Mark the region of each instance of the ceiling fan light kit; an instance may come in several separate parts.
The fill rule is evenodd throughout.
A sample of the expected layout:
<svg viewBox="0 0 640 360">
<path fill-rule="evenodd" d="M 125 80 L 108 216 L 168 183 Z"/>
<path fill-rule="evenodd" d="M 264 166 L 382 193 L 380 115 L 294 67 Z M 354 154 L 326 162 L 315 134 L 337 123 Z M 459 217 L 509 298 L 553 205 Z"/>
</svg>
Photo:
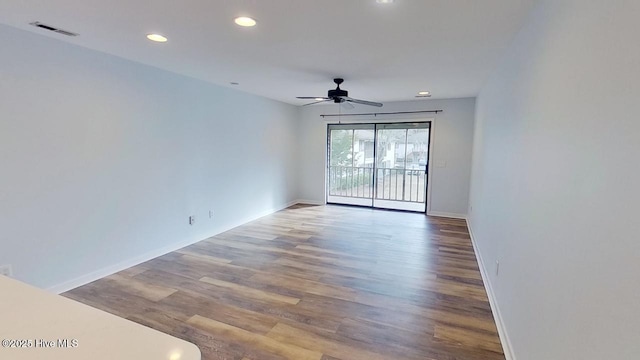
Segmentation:
<svg viewBox="0 0 640 360">
<path fill-rule="evenodd" d="M 309 103 L 304 105 L 304 106 L 331 101 L 338 104 L 345 103 L 352 103 L 365 105 L 378 107 L 382 107 L 384 105 L 381 103 L 351 98 L 348 95 L 348 91 L 340 88 L 340 86 L 345 80 L 341 78 L 335 78 L 333 82 L 337 85 L 336 89 L 329 90 L 326 97 L 297 97 L 298 99 L 315 100 L 315 102 Z"/>
</svg>

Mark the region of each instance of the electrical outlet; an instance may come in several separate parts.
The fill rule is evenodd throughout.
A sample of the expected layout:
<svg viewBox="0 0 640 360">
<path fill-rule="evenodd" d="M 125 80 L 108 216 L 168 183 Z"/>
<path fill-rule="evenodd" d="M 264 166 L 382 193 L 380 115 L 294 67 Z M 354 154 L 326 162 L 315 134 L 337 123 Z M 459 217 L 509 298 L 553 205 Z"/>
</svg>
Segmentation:
<svg viewBox="0 0 640 360">
<path fill-rule="evenodd" d="M 195 221 L 195 216 L 189 216 L 189 225 L 194 225 Z"/>
<path fill-rule="evenodd" d="M 499 266 L 500 268 L 499 260 L 496 260 L 495 275 L 498 276 L 499 274 Z"/>
<path fill-rule="evenodd" d="M 214 214 L 213 210 L 209 210 L 209 218 L 212 219 Z"/>
<path fill-rule="evenodd" d="M 10 265 L 4 265 L 0 266 L 0 275 L 4 275 L 5 276 L 10 277 L 13 275 L 12 270 L 12 266 Z"/>
</svg>

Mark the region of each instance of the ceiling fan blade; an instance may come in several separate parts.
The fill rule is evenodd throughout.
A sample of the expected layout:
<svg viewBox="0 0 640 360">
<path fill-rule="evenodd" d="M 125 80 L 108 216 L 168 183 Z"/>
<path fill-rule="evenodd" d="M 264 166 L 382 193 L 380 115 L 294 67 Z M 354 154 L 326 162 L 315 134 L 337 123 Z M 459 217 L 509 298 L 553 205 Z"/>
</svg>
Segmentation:
<svg viewBox="0 0 640 360">
<path fill-rule="evenodd" d="M 355 106 L 349 102 L 345 101 L 345 102 L 340 103 L 340 107 L 341 105 L 343 108 L 348 110 L 356 108 L 355 107 Z"/>
<path fill-rule="evenodd" d="M 302 106 L 306 106 L 316 104 L 325 102 L 330 101 L 330 99 L 326 99 L 324 100 L 318 101 L 302 105 Z"/>
<path fill-rule="evenodd" d="M 318 99 L 329 100 L 329 99 L 325 97 L 320 97 L 317 96 L 313 97 L 295 97 L 298 99 Z"/>
<path fill-rule="evenodd" d="M 374 102 L 356 99 L 351 98 L 347 97 L 342 97 L 345 101 L 359 104 L 372 106 L 381 107 L 384 105 L 381 103 Z"/>
</svg>

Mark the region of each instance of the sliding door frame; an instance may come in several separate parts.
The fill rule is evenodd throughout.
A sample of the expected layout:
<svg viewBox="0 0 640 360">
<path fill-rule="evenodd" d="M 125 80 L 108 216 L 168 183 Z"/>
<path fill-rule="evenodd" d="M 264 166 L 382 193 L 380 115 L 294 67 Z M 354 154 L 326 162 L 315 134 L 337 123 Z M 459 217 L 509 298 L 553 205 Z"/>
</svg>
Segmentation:
<svg viewBox="0 0 640 360">
<path fill-rule="evenodd" d="M 387 120 L 377 121 L 357 121 L 348 123 L 338 122 L 327 122 L 326 127 L 327 134 L 325 152 L 325 165 L 324 169 L 325 175 L 324 179 L 325 203 L 331 204 L 388 210 L 395 211 L 403 211 L 428 214 L 430 213 L 431 205 L 432 171 L 431 171 L 433 160 L 433 134 L 435 130 L 435 118 L 427 119 L 414 119 L 410 120 L 406 119 L 394 121 Z M 425 200 L 425 211 L 397 210 L 374 207 L 375 199 L 377 196 L 377 176 L 373 176 L 372 184 L 373 188 L 373 195 L 371 201 L 371 205 L 354 205 L 335 203 L 329 202 L 329 173 L 331 147 L 331 129 L 332 125 L 343 125 L 346 127 L 352 126 L 361 128 L 368 125 L 373 126 L 374 134 L 374 148 L 373 155 L 374 159 L 373 170 L 377 173 L 377 159 L 378 125 L 391 125 L 414 124 L 417 123 L 428 123 L 429 132 L 428 145 L 428 161 L 426 167 L 427 175 L 426 179 Z"/>
</svg>

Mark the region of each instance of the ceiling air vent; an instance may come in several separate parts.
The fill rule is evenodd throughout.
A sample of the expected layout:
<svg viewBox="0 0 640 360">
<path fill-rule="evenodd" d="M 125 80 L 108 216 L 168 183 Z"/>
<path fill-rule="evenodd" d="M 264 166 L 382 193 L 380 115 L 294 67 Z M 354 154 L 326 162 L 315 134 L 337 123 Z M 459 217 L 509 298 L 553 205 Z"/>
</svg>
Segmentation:
<svg viewBox="0 0 640 360">
<path fill-rule="evenodd" d="M 31 22 L 30 25 L 44 29 L 68 36 L 78 36 L 78 34 L 48 25 L 38 22 Z"/>
</svg>

